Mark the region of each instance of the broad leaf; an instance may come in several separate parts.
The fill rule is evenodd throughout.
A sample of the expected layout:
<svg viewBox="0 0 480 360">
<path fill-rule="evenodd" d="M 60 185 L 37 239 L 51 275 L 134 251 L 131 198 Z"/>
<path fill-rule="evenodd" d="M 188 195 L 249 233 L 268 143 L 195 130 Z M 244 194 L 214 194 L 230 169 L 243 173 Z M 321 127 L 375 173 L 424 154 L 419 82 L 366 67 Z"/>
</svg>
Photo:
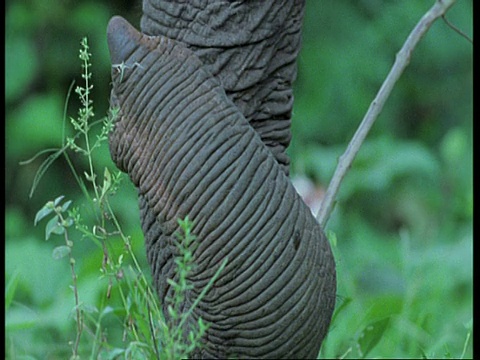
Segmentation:
<svg viewBox="0 0 480 360">
<path fill-rule="evenodd" d="M 366 326 L 361 333 L 358 342 L 359 348 L 361 351 L 361 355 L 364 359 L 368 354 L 378 343 L 381 339 L 385 331 L 388 327 L 390 320 L 390 316 L 382 319 L 372 322 Z"/>
<path fill-rule="evenodd" d="M 47 223 L 46 230 L 46 240 L 48 240 L 51 234 L 62 234 L 64 233 L 64 229 L 59 222 L 59 219 L 57 215 L 56 215 Z"/>
<path fill-rule="evenodd" d="M 59 246 L 53 249 L 53 251 L 52 255 L 55 260 L 58 260 L 70 254 L 71 248 L 65 245 L 62 246 Z"/>
<path fill-rule="evenodd" d="M 49 202 L 43 206 L 37 213 L 34 220 L 34 225 L 35 227 L 37 223 L 47 216 L 53 212 L 54 208 L 51 202 Z"/>
</svg>

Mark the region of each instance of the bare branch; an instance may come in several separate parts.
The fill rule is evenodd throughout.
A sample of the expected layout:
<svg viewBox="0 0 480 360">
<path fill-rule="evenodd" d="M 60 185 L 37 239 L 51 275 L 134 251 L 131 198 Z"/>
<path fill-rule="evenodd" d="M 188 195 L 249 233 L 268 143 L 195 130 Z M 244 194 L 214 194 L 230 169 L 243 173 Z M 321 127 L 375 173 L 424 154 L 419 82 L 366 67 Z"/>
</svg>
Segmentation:
<svg viewBox="0 0 480 360">
<path fill-rule="evenodd" d="M 436 0 L 434 5 L 430 8 L 420 20 L 411 32 L 401 49 L 397 54 L 394 64 L 369 108 L 360 125 L 349 144 L 345 152 L 340 158 L 336 169 L 316 217 L 320 224 L 325 227 L 333 208 L 335 199 L 342 181 L 350 167 L 371 127 L 380 113 L 395 84 L 409 63 L 411 58 L 411 54 L 421 39 L 429 29 L 435 20 L 444 15 L 456 0 Z"/>
</svg>

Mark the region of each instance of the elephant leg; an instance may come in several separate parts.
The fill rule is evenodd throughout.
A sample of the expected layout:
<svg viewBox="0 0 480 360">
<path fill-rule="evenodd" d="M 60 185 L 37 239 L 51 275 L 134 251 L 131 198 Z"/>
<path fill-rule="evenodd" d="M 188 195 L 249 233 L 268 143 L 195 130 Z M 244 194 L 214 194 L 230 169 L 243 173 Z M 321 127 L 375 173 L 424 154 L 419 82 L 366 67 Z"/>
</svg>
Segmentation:
<svg viewBox="0 0 480 360">
<path fill-rule="evenodd" d="M 203 340 L 203 347 L 193 356 L 208 358 L 311 358 L 316 356 L 327 331 L 334 308 L 336 286 L 335 265 L 329 244 L 320 226 L 295 190 L 273 153 L 228 96 L 218 79 L 211 74 L 194 52 L 174 40 L 161 36 L 153 37 L 141 34 L 120 17 L 113 17 L 108 26 L 108 40 L 112 64 L 124 64 L 122 74 L 112 67 L 113 88 L 111 98 L 112 105 L 120 107 L 119 117 L 110 136 L 110 153 L 117 166 L 127 173 L 139 192 L 142 222 L 146 240 L 147 253 L 156 287 L 162 300 L 170 290 L 166 281 L 172 274 L 173 258 L 172 238 L 178 229 L 177 220 L 188 215 L 194 224 L 192 231 L 196 238 L 194 255 L 195 268 L 189 279 L 193 287 L 183 306 L 188 309 L 224 260 L 229 260 L 213 287 L 193 311 L 193 318 L 199 317 L 211 324 Z"/>
</svg>

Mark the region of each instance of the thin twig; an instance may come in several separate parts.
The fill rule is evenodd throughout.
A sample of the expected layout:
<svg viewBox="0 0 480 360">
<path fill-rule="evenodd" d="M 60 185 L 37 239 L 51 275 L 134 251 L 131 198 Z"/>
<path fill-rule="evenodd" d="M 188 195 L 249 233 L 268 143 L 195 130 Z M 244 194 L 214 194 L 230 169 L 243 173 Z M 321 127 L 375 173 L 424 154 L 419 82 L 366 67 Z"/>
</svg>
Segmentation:
<svg viewBox="0 0 480 360">
<path fill-rule="evenodd" d="M 413 51 L 421 39 L 429 29 L 435 20 L 443 16 L 456 0 L 436 0 L 434 5 L 425 14 L 417 24 L 408 37 L 400 51 L 397 54 L 394 64 L 363 119 L 360 125 L 349 144 L 345 152 L 340 158 L 336 169 L 316 217 L 320 224 L 325 227 L 333 208 L 335 199 L 342 181 L 349 169 L 371 127 L 380 113 L 395 84 L 409 63 Z"/>
<path fill-rule="evenodd" d="M 461 36 L 463 37 L 472 44 L 473 44 L 473 39 L 471 38 L 465 33 L 448 20 L 445 15 L 442 15 L 442 17 L 445 23 L 456 32 Z"/>
</svg>

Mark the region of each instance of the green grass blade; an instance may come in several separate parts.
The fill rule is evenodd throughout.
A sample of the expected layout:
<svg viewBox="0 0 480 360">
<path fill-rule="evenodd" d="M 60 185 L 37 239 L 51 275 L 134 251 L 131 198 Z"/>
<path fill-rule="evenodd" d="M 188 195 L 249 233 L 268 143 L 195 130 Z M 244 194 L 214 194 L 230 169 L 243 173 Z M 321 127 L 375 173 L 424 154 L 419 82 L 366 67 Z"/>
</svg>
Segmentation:
<svg viewBox="0 0 480 360">
<path fill-rule="evenodd" d="M 5 313 L 9 308 L 10 306 L 13 301 L 19 279 L 18 273 L 14 273 L 9 280 L 7 286 L 6 284 L 5 293 Z"/>
</svg>

